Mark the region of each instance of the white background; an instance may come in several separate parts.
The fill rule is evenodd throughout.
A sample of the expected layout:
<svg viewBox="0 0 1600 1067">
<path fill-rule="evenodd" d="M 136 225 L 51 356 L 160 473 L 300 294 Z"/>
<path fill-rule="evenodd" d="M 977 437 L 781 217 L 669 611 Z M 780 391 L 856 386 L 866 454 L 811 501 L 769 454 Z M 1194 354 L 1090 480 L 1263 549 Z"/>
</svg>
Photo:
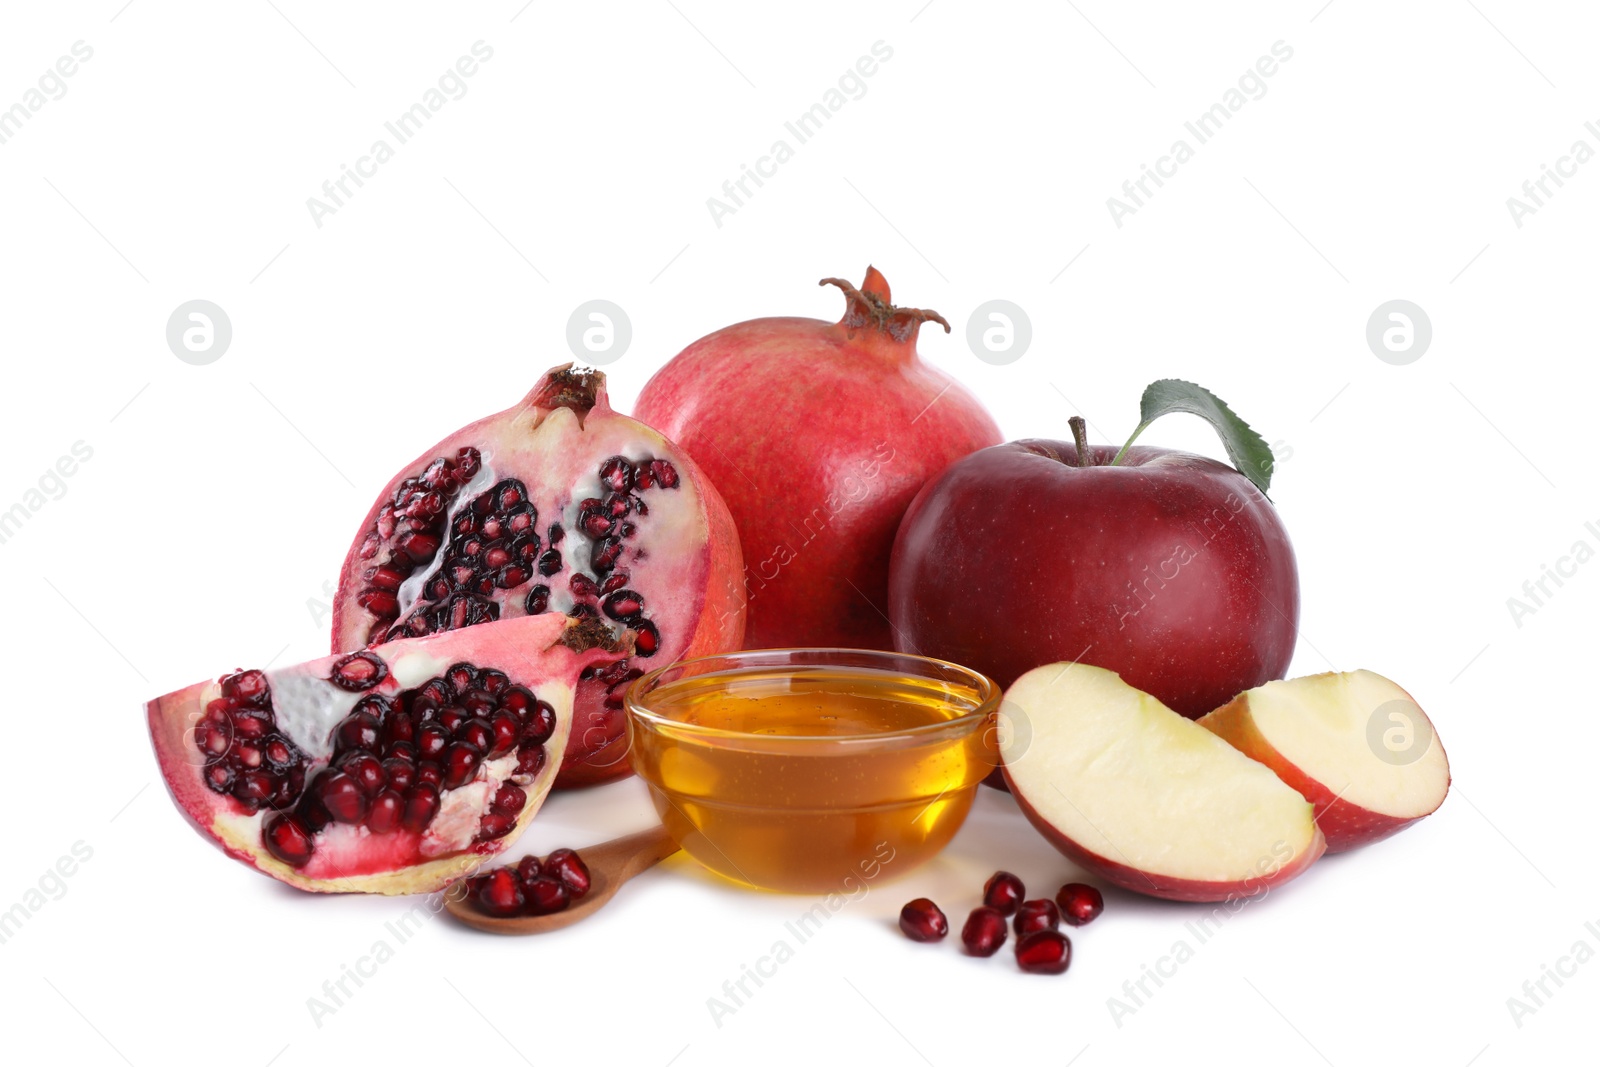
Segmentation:
<svg viewBox="0 0 1600 1067">
<path fill-rule="evenodd" d="M 19 901 L 80 840 L 93 854 L 0 950 L 3 1035 L 11 1059 L 133 1064 L 386 1062 L 871 1063 L 1522 1063 L 1590 1061 L 1600 963 L 1586 964 L 1518 1027 L 1505 1002 L 1600 922 L 1589 810 L 1597 737 L 1592 672 L 1600 565 L 1585 565 L 1519 626 L 1506 601 L 1582 539 L 1599 548 L 1591 439 L 1599 162 L 1580 170 L 1519 228 L 1505 202 L 1600 119 L 1592 10 L 1491 0 L 1146 6 L 959 3 L 740 5 L 684 0 L 619 4 L 341 5 L 101 0 L 0 12 L 0 108 L 14 104 L 79 39 L 94 55 L 0 150 L 0 337 L 9 377 L 0 429 L 0 511 L 81 440 L 94 456 L 5 544 L 7 743 L 0 911 Z M 1297 544 L 1305 599 L 1296 672 L 1365 666 L 1390 674 L 1420 697 L 1450 751 L 1457 786 L 1439 814 L 1387 843 L 1331 859 L 1232 921 L 1119 1027 L 1106 1002 L 1168 951 L 1197 910 L 1113 892 L 1063 978 L 902 939 L 892 921 L 906 898 L 933 895 L 958 922 L 997 865 L 1044 893 L 1076 873 L 992 793 L 938 861 L 849 905 L 719 1028 L 706 1001 L 768 951 L 811 901 L 715 885 L 680 857 L 636 883 L 597 919 L 545 939 L 488 939 L 441 920 L 427 926 L 319 1028 L 306 1001 L 369 952 L 407 901 L 303 896 L 227 861 L 183 824 L 160 785 L 139 708 L 144 699 L 237 666 L 326 653 L 325 590 L 371 497 L 400 464 L 456 426 L 516 401 L 539 372 L 566 359 L 565 321 L 583 300 L 614 300 L 632 317 L 633 346 L 607 371 L 624 410 L 655 368 L 703 332 L 758 314 L 839 315 L 843 302 L 817 278 L 860 275 L 869 261 L 887 273 L 899 302 L 943 310 L 956 332 L 923 331 L 922 354 L 980 394 L 1009 436 L 1063 436 L 1075 410 L 1115 442 L 1130 431 L 1147 381 L 1177 375 L 1209 385 L 1285 451 L 1272 493 Z M 319 229 L 305 206 L 480 39 L 495 50 L 466 88 Z M 881 39 L 894 54 L 818 135 L 719 228 L 705 205 Z M 1294 56 L 1143 208 L 1116 227 L 1105 205 L 1281 39 Z M 653 815 L 633 782 L 552 801 L 524 841 L 539 852 L 643 827 Z M 211 366 L 180 363 L 163 336 L 172 309 L 200 297 L 227 310 L 234 341 Z M 1426 309 L 1435 338 L 1416 363 L 1382 363 L 1363 338 L 1373 308 L 1400 297 Z M 1009 366 L 981 363 L 963 339 L 973 309 L 997 297 L 1027 310 L 1033 343 Z M 1173 418 L 1144 440 L 1221 454 L 1199 420 Z"/>
</svg>

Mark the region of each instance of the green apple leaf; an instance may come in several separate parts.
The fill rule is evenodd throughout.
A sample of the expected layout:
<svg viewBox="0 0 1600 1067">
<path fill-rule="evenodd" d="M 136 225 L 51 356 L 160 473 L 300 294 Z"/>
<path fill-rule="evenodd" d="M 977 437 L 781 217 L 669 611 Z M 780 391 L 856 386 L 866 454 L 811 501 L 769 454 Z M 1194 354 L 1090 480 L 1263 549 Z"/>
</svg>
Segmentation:
<svg viewBox="0 0 1600 1067">
<path fill-rule="evenodd" d="M 1274 466 L 1273 454 L 1266 441 L 1214 394 L 1197 384 L 1175 379 L 1163 379 L 1151 383 L 1145 390 L 1141 399 L 1141 422 L 1111 463 L 1118 464 L 1133 443 L 1150 424 L 1163 415 L 1174 412 L 1184 412 L 1199 416 L 1210 422 L 1219 435 L 1229 458 L 1237 469 L 1264 493 L 1268 490 Z"/>
</svg>

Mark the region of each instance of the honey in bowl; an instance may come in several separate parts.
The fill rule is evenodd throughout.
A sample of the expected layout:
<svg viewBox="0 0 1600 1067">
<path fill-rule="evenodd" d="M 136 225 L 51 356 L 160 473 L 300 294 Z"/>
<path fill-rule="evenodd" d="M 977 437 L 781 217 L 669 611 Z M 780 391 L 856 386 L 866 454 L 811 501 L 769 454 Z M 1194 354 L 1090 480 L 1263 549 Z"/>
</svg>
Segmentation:
<svg viewBox="0 0 1600 1067">
<path fill-rule="evenodd" d="M 978 783 L 994 768 L 996 756 L 992 716 L 999 694 L 989 680 L 950 663 L 888 653 L 807 649 L 750 652 L 680 664 L 639 681 L 629 695 L 630 754 L 669 832 L 700 863 L 727 878 L 757 887 L 810 893 L 853 892 L 865 880 L 907 872 L 942 849 L 966 818 Z"/>
</svg>

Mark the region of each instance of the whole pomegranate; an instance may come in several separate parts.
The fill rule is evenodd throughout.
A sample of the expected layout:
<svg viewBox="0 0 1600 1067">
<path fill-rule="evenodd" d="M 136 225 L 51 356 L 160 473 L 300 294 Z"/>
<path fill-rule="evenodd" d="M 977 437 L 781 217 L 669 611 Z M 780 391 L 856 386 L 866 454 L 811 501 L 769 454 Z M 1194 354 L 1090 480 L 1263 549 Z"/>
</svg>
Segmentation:
<svg viewBox="0 0 1600 1067">
<path fill-rule="evenodd" d="M 728 503 L 744 549 L 748 612 L 745 647 L 828 646 L 891 649 L 886 587 L 890 551 L 901 516 L 923 483 L 957 459 L 1002 440 L 996 424 L 975 398 L 948 375 L 921 362 L 914 347 L 921 323 L 931 320 L 949 330 L 947 321 L 933 311 L 893 307 L 884 276 L 870 266 L 860 289 L 838 278 L 822 279 L 844 291 L 848 306 L 839 323 L 803 318 L 762 318 L 727 327 L 692 343 L 651 378 L 640 395 L 636 414 L 679 444 L 708 473 Z"/>
<path fill-rule="evenodd" d="M 634 632 L 634 655 L 591 670 L 579 686 L 574 723 L 557 788 L 598 783 L 629 774 L 622 694 L 647 659 L 659 664 L 738 649 L 744 633 L 744 592 L 739 538 L 723 500 L 687 455 L 650 427 L 612 411 L 606 398 L 604 374 L 567 365 L 548 372 L 520 404 L 461 428 L 405 466 L 383 491 L 363 522 L 345 562 L 333 608 L 333 646 L 337 651 L 545 612 L 616 621 Z"/>
<path fill-rule="evenodd" d="M 572 728 L 574 693 L 583 672 L 626 654 L 606 624 L 548 615 L 411 639 L 284 668 L 239 670 L 148 702 L 147 717 L 160 768 L 173 799 L 197 829 L 234 857 L 279 880 L 310 892 L 427 893 L 461 877 L 509 845 L 541 806 L 556 776 L 557 760 Z"/>
</svg>

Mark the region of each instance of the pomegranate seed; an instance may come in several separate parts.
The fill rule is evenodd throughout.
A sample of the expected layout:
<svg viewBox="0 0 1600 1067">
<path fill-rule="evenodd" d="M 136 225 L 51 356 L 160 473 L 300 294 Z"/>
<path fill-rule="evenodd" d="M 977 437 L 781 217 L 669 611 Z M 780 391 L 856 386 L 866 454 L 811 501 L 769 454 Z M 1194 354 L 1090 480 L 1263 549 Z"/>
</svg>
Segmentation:
<svg viewBox="0 0 1600 1067">
<path fill-rule="evenodd" d="M 660 637 L 658 629 L 651 621 L 640 619 L 628 623 L 635 636 L 634 649 L 637 654 L 644 657 L 654 656 L 660 647 Z"/>
<path fill-rule="evenodd" d="M 1025 897 L 1025 890 L 1022 882 L 1016 875 L 1003 871 L 998 871 L 985 883 L 983 900 L 984 904 L 994 908 L 1003 915 L 1010 916 L 1015 912 Z"/>
<path fill-rule="evenodd" d="M 532 615 L 542 614 L 548 610 L 550 590 L 547 585 L 540 584 L 532 587 L 526 599 L 525 604 L 527 614 Z"/>
<path fill-rule="evenodd" d="M 464 724 L 469 718 L 468 713 L 456 707 L 450 707 L 442 710 L 437 717 L 437 725 L 453 736 Z"/>
<path fill-rule="evenodd" d="M 381 566 L 373 570 L 370 575 L 369 580 L 374 588 L 391 594 L 397 591 L 406 577 L 399 569 L 392 566 Z"/>
<path fill-rule="evenodd" d="M 490 743 L 487 748 L 486 758 L 495 759 L 512 752 L 520 738 L 521 726 L 515 714 L 505 709 L 496 713 L 489 723 L 491 734 Z"/>
<path fill-rule="evenodd" d="M 380 734 L 380 725 L 377 719 L 368 713 L 356 711 L 350 714 L 336 727 L 334 735 L 335 752 L 340 753 L 351 751 L 369 751 L 377 748 Z"/>
<path fill-rule="evenodd" d="M 439 763 L 432 761 L 422 761 L 416 765 L 416 784 L 430 786 L 437 791 L 442 783 L 442 770 Z"/>
<path fill-rule="evenodd" d="M 654 460 L 651 464 L 651 470 L 657 483 L 660 487 L 669 489 L 678 487 L 679 481 L 678 473 L 672 464 L 664 460 Z"/>
<path fill-rule="evenodd" d="M 416 780 L 416 767 L 410 760 L 397 757 L 393 757 L 383 760 L 381 765 L 386 781 L 391 789 L 403 792 L 414 784 Z"/>
<path fill-rule="evenodd" d="M 420 760 L 435 760 L 441 757 L 450 743 L 451 735 L 448 729 L 441 723 L 428 723 L 421 727 L 416 734 L 416 748 Z"/>
<path fill-rule="evenodd" d="M 232 719 L 232 725 L 235 736 L 242 739 L 257 739 L 265 737 L 271 730 L 274 723 L 270 712 L 263 710 L 246 708 L 235 712 Z"/>
<path fill-rule="evenodd" d="M 513 816 L 520 814 L 526 804 L 527 798 L 526 792 L 515 784 L 505 783 L 498 788 L 491 804 L 493 810 L 502 814 Z"/>
<path fill-rule="evenodd" d="M 560 543 L 564 538 L 564 529 L 560 523 L 555 523 L 550 526 L 547 532 L 547 539 L 552 546 Z"/>
<path fill-rule="evenodd" d="M 1026 901 L 1018 907 L 1014 920 L 1014 928 L 1019 938 L 1039 930 L 1058 929 L 1061 917 L 1056 904 L 1047 898 Z"/>
<path fill-rule="evenodd" d="M 541 864 L 538 857 L 530 855 L 519 860 L 515 869 L 519 879 L 525 887 L 537 878 L 541 872 Z"/>
<path fill-rule="evenodd" d="M 528 913 L 536 915 L 548 914 L 564 910 L 569 905 L 571 898 L 570 891 L 565 883 L 554 877 L 542 874 L 528 883 L 526 889 L 526 909 Z"/>
<path fill-rule="evenodd" d="M 624 589 L 613 593 L 606 597 L 602 607 L 606 614 L 614 620 L 626 621 L 640 614 L 644 608 L 644 600 L 639 594 L 631 590 Z"/>
<path fill-rule="evenodd" d="M 548 757 L 542 744 L 531 744 L 525 743 L 518 748 L 518 760 L 514 774 L 520 776 L 525 776 L 530 781 L 541 773 Z"/>
<path fill-rule="evenodd" d="M 273 856 L 292 867 L 299 868 L 305 866 L 312 858 L 314 846 L 306 827 L 292 815 L 277 815 L 266 823 L 263 834 L 266 846 Z"/>
<path fill-rule="evenodd" d="M 402 817 L 402 824 L 406 830 L 416 833 L 423 832 L 438 812 L 440 805 L 439 793 L 431 786 L 422 784 L 409 789 L 405 797 L 405 805 Z"/>
<path fill-rule="evenodd" d="M 494 744 L 496 736 L 494 731 L 488 722 L 481 718 L 473 718 L 461 724 L 455 731 L 456 738 L 484 753 L 488 752 Z"/>
<path fill-rule="evenodd" d="M 222 679 L 221 689 L 225 697 L 244 703 L 258 702 L 269 694 L 269 687 L 265 674 L 259 670 L 244 670 Z"/>
<path fill-rule="evenodd" d="M 362 651 L 341 659 L 333 666 L 329 680 L 338 687 L 350 691 L 363 691 L 377 686 L 389 675 L 388 666 L 380 657 L 369 651 Z"/>
<path fill-rule="evenodd" d="M 1015 951 L 1018 965 L 1024 972 L 1042 974 L 1057 974 L 1065 972 L 1069 968 L 1071 957 L 1071 941 L 1058 930 L 1045 929 L 1034 932 L 1018 940 Z"/>
<path fill-rule="evenodd" d="M 542 745 L 553 736 L 557 723 L 553 706 L 539 699 L 535 704 L 522 728 L 520 740 L 523 744 Z"/>
<path fill-rule="evenodd" d="M 413 741 L 415 734 L 414 720 L 410 714 L 401 710 L 394 710 L 383 718 L 380 736 L 383 748 L 387 753 L 396 743 Z"/>
<path fill-rule="evenodd" d="M 591 884 L 590 872 L 577 852 L 568 848 L 561 848 L 550 853 L 542 863 L 542 873 L 556 877 L 567 887 L 572 899 L 579 899 L 588 892 Z"/>
<path fill-rule="evenodd" d="M 335 822 L 353 825 L 361 823 L 367 814 L 369 802 L 366 794 L 353 778 L 340 771 L 323 771 L 313 785 L 319 803 Z"/>
<path fill-rule="evenodd" d="M 1104 904 L 1101 892 L 1093 886 L 1081 883 L 1068 883 L 1061 887 L 1055 898 L 1063 921 L 1074 927 L 1085 925 L 1101 914 Z"/>
<path fill-rule="evenodd" d="M 942 940 L 948 933 L 948 922 L 943 912 L 928 898 L 917 898 L 907 903 L 902 909 L 899 920 L 900 927 L 908 938 L 921 942 Z"/>
<path fill-rule="evenodd" d="M 473 893 L 473 900 L 478 910 L 495 917 L 511 917 L 522 913 L 526 902 L 519 880 L 510 868 L 499 868 L 484 876 L 478 883 Z"/>
<path fill-rule="evenodd" d="M 276 781 L 265 771 L 254 770 L 243 772 L 233 786 L 232 795 L 244 805 L 254 810 L 267 801 L 275 793 Z"/>
<path fill-rule="evenodd" d="M 399 827 L 406 804 L 401 793 L 392 788 L 383 792 L 374 799 L 366 820 L 366 826 L 373 834 L 384 834 L 392 832 Z"/>
<path fill-rule="evenodd" d="M 365 795 L 371 797 L 383 791 L 387 783 L 387 776 L 377 758 L 369 753 L 357 751 L 350 753 L 341 759 L 338 765 L 342 771 L 355 781 Z"/>
<path fill-rule="evenodd" d="M 479 829 L 475 839 L 479 841 L 494 840 L 505 836 L 514 830 L 516 822 L 515 817 L 496 812 L 490 812 L 482 817 L 479 825 Z"/>
<path fill-rule="evenodd" d="M 235 769 L 225 763 L 216 763 L 208 767 L 205 772 L 205 777 L 208 787 L 220 794 L 227 794 L 231 789 L 237 776 Z"/>
<path fill-rule="evenodd" d="M 458 663 L 448 668 L 443 677 L 451 689 L 453 695 L 463 694 L 473 687 L 476 680 L 477 670 L 471 664 L 463 663 Z"/>
<path fill-rule="evenodd" d="M 240 741 L 234 748 L 234 761 L 243 769 L 253 769 L 261 767 L 263 763 L 263 753 L 260 745 L 249 741 Z"/>
<path fill-rule="evenodd" d="M 539 557 L 537 567 L 539 573 L 546 577 L 554 575 L 562 569 L 563 561 L 561 551 L 553 548 L 548 550 Z"/>
<path fill-rule="evenodd" d="M 971 955 L 985 957 L 995 954 L 1007 938 L 1006 919 L 998 910 L 988 906 L 980 906 L 971 912 L 962 930 L 961 937 L 964 948 Z"/>
<path fill-rule="evenodd" d="M 446 751 L 443 764 L 445 789 L 455 789 L 474 779 L 482 760 L 482 750 L 461 741 L 451 745 Z"/>
<path fill-rule="evenodd" d="M 599 595 L 599 588 L 594 579 L 587 575 L 580 572 L 572 575 L 569 580 L 569 587 L 574 596 L 589 598 Z"/>
<path fill-rule="evenodd" d="M 467 447 L 459 450 L 456 460 L 456 475 L 462 481 L 468 481 L 476 475 L 481 465 L 481 457 L 478 449 Z"/>
<path fill-rule="evenodd" d="M 617 571 L 607 578 L 600 588 L 600 594 L 609 594 L 625 587 L 629 576 L 626 571 Z"/>
<path fill-rule="evenodd" d="M 633 487 L 635 473 L 633 464 L 623 456 L 613 456 L 605 461 L 600 468 L 599 475 L 602 483 L 615 492 L 626 493 Z"/>
<path fill-rule="evenodd" d="M 396 544 L 396 549 L 408 556 L 414 562 L 419 564 L 428 561 L 438 550 L 440 542 L 437 537 L 420 532 L 412 532 L 399 539 Z"/>
</svg>

